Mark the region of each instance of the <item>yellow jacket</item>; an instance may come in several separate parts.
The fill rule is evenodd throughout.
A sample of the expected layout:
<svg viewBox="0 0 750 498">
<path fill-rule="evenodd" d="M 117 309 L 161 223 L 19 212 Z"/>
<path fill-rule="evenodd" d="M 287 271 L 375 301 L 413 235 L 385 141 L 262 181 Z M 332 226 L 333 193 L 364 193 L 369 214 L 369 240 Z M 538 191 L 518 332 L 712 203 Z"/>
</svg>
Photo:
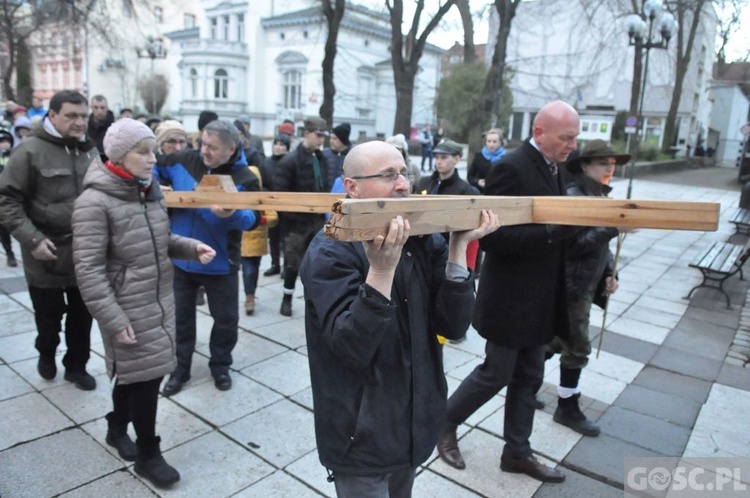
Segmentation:
<svg viewBox="0 0 750 498">
<path fill-rule="evenodd" d="M 246 257 L 261 256 L 268 253 L 268 248 L 267 228 L 274 227 L 278 224 L 278 213 L 273 210 L 260 211 L 261 217 L 261 225 L 251 231 L 243 232 L 241 248 L 241 256 Z M 259 169 L 255 166 L 249 166 L 249 169 L 256 175 L 262 189 L 262 181 Z"/>
</svg>

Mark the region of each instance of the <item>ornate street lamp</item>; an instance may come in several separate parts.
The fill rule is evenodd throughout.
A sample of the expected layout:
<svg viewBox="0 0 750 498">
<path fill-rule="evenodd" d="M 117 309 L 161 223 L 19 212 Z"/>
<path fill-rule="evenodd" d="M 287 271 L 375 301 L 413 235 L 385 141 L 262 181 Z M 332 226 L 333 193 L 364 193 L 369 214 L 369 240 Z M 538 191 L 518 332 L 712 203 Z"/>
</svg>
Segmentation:
<svg viewBox="0 0 750 498">
<path fill-rule="evenodd" d="M 631 162 L 629 166 L 629 180 L 627 198 L 631 198 L 635 165 L 638 155 L 640 143 L 646 126 L 643 114 L 643 107 L 649 60 L 649 53 L 651 49 L 667 49 L 670 40 L 677 31 L 678 23 L 671 13 L 664 11 L 664 6 L 662 0 L 647 0 L 643 3 L 642 14 L 635 13 L 628 15 L 625 19 L 625 27 L 628 33 L 630 46 L 641 47 L 640 54 L 636 47 L 635 57 L 641 57 L 645 50 L 645 60 L 643 65 L 641 89 L 639 99 L 636 134 Z"/>
<path fill-rule="evenodd" d="M 153 114 L 156 114 L 156 92 L 155 75 L 154 62 L 156 58 L 161 59 L 166 58 L 167 52 L 164 46 L 162 37 L 156 38 L 149 36 L 147 40 L 148 42 L 145 47 L 136 49 L 139 58 L 146 58 L 151 59 L 151 84 L 152 110 Z"/>
</svg>

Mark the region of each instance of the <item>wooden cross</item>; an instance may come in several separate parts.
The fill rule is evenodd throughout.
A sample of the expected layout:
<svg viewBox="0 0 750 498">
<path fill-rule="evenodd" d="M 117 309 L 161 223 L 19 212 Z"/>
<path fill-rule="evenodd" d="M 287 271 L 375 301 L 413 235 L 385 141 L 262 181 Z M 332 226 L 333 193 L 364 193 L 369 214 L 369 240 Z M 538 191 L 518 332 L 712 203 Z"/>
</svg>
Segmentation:
<svg viewBox="0 0 750 498">
<path fill-rule="evenodd" d="M 672 201 L 627 200 L 584 197 L 511 197 L 489 196 L 417 196 L 406 198 L 372 199 L 342 199 L 342 194 L 265 192 L 227 192 L 216 186 L 226 184 L 218 175 L 208 175 L 203 179 L 213 183 L 209 189 L 204 188 L 203 180 L 196 191 L 163 192 L 169 208 L 200 208 L 218 205 L 226 209 L 276 210 L 282 212 L 333 213 L 325 229 L 326 235 L 336 240 L 349 241 L 369 240 L 386 233 L 390 220 L 399 215 L 410 221 L 411 235 L 447 232 L 477 228 L 482 209 L 490 209 L 497 214 L 503 226 L 534 223 L 551 224 L 715 231 L 718 227 L 720 205 L 716 203 Z"/>
</svg>

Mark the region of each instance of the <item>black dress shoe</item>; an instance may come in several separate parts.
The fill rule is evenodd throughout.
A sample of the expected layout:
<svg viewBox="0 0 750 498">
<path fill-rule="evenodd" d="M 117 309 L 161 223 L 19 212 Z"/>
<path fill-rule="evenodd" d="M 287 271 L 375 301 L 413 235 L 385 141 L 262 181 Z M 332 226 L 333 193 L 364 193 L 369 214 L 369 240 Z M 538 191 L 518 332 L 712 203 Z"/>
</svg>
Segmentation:
<svg viewBox="0 0 750 498">
<path fill-rule="evenodd" d="M 455 429 L 451 430 L 449 429 L 444 431 L 440 434 L 437 445 L 438 454 L 443 461 L 454 468 L 461 470 L 465 469 L 466 465 L 458 446 L 456 433 Z"/>
<path fill-rule="evenodd" d="M 545 402 L 536 397 L 534 399 L 534 408 L 537 410 L 542 410 L 544 409 L 546 405 Z"/>
<path fill-rule="evenodd" d="M 280 274 L 280 267 L 277 265 L 272 265 L 269 269 L 264 272 L 263 275 L 267 277 L 275 275 Z"/>
<path fill-rule="evenodd" d="M 531 455 L 525 458 L 517 459 L 509 457 L 504 454 L 501 458 L 501 462 L 500 467 L 502 471 L 512 473 L 522 473 L 543 482 L 558 483 L 565 481 L 565 475 L 561 472 L 551 467 L 545 465 L 536 460 L 536 458 Z"/>
<path fill-rule="evenodd" d="M 40 356 L 37 368 L 40 375 L 43 379 L 47 380 L 51 380 L 55 378 L 57 371 L 55 360 L 55 356 L 48 357 L 44 356 Z"/>
<path fill-rule="evenodd" d="M 183 378 L 179 376 L 172 375 L 167 382 L 162 390 L 162 394 L 166 397 L 168 397 L 181 391 L 183 384 L 189 380 L 189 378 Z"/>
<path fill-rule="evenodd" d="M 226 374 L 220 374 L 214 377 L 214 382 L 216 388 L 222 391 L 226 391 L 232 388 L 232 381 L 230 375 L 225 373 Z"/>
<path fill-rule="evenodd" d="M 75 384 L 75 386 L 79 389 L 88 391 L 96 389 L 96 380 L 89 374 L 85 371 L 75 372 L 67 370 L 64 375 L 64 379 Z"/>
</svg>

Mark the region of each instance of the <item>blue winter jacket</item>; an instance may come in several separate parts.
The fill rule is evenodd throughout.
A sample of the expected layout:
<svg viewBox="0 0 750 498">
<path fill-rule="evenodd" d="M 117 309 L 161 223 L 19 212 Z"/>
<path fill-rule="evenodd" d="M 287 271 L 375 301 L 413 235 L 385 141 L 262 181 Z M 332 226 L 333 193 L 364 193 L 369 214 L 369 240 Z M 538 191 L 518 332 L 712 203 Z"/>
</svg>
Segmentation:
<svg viewBox="0 0 750 498">
<path fill-rule="evenodd" d="M 231 217 L 221 218 L 212 213 L 209 208 L 193 209 L 173 208 L 169 211 L 172 233 L 197 239 L 210 246 L 216 251 L 216 256 L 211 263 L 206 265 L 193 261 L 174 260 L 174 264 L 185 272 L 216 275 L 227 275 L 237 272 L 241 264 L 240 252 L 242 231 L 252 230 L 259 225 L 260 217 L 254 210 L 236 210 Z M 156 174 L 161 184 L 171 186 L 174 191 L 194 191 L 204 175 L 209 174 L 231 175 L 238 191 L 260 191 L 258 179 L 249 169 L 244 153 L 239 149 L 227 163 L 213 169 L 206 168 L 199 151 L 189 149 L 173 154 L 157 157 Z"/>
</svg>

